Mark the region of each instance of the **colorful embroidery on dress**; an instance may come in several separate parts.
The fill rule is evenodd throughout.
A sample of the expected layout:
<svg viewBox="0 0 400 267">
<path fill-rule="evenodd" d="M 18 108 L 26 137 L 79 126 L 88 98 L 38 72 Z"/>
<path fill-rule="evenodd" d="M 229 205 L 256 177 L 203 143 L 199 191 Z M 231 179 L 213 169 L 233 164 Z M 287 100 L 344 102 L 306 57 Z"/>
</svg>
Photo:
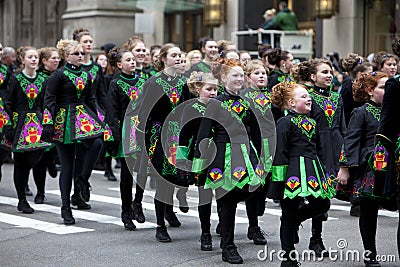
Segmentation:
<svg viewBox="0 0 400 267">
<path fill-rule="evenodd" d="M 106 124 L 104 128 L 103 139 L 105 141 L 114 141 L 114 138 L 113 137 L 111 128 Z"/>
<path fill-rule="evenodd" d="M 54 126 L 55 130 L 54 135 L 54 139 L 59 141 L 62 142 L 63 140 L 64 133 L 65 129 L 64 124 L 65 123 L 66 111 L 64 108 L 60 108 L 55 118 L 55 122 Z"/>
<path fill-rule="evenodd" d="M 130 118 L 130 126 L 131 124 L 130 131 L 129 146 L 129 150 L 130 152 L 134 152 L 137 151 L 138 148 L 136 134 L 137 127 L 139 123 L 138 116 L 134 116 Z"/>
<path fill-rule="evenodd" d="M 397 186 L 399 186 L 400 184 L 400 137 L 398 137 L 396 144 L 396 148 L 394 154 L 396 172 L 396 176 L 395 180 Z"/>
<path fill-rule="evenodd" d="M 176 156 L 177 148 L 179 144 L 179 131 L 180 133 L 179 127 L 179 123 L 175 121 L 170 121 L 168 122 L 167 131 L 167 135 L 168 139 L 165 147 L 167 148 L 166 155 L 168 162 L 173 165 L 176 166 Z M 165 165 L 167 165 L 166 162 Z"/>
<path fill-rule="evenodd" d="M 232 116 L 233 117 L 240 121 L 242 121 L 243 117 L 246 115 L 246 111 L 248 110 L 250 105 L 249 104 L 248 102 L 242 99 L 234 100 L 236 99 L 229 99 L 229 100 L 221 102 L 221 106 L 225 109 L 229 111 Z"/>
<path fill-rule="evenodd" d="M 367 103 L 366 109 L 379 123 L 380 119 L 381 109 L 369 103 Z"/>
<path fill-rule="evenodd" d="M 373 157 L 373 169 L 377 171 L 386 171 L 386 169 L 388 161 L 388 152 L 385 147 L 380 143 L 379 141 L 375 147 Z"/>
<path fill-rule="evenodd" d="M 223 174 L 222 176 L 222 172 L 221 169 L 217 168 L 213 168 L 210 172 L 209 174 L 212 180 L 215 181 L 221 178 L 222 178 Z"/>
<path fill-rule="evenodd" d="M 252 99 L 253 102 L 255 107 L 264 115 L 265 115 L 266 111 L 271 108 L 270 95 L 271 94 L 267 91 L 263 92 L 253 91 L 254 92 L 249 92 L 245 94 L 246 97 Z"/>
<path fill-rule="evenodd" d="M 0 87 L 4 82 L 6 80 L 8 67 L 5 65 L 0 63 Z"/>
<path fill-rule="evenodd" d="M 53 121 L 52 116 L 50 112 L 46 107 L 43 113 L 43 116 L 42 125 L 53 125 Z"/>
<path fill-rule="evenodd" d="M 339 158 L 339 162 L 343 163 L 347 162 L 347 157 L 345 156 L 344 145 L 343 143 L 341 150 L 340 156 Z"/>
<path fill-rule="evenodd" d="M 232 175 L 233 173 L 233 176 L 240 180 L 242 178 L 243 178 L 246 173 L 245 168 L 240 166 L 238 167 L 237 167 L 234 169 Z"/>
<path fill-rule="evenodd" d="M 265 172 L 264 168 L 261 164 L 257 164 L 255 167 L 255 173 L 260 177 L 262 177 L 263 176 Z"/>
<path fill-rule="evenodd" d="M 76 106 L 76 112 L 75 131 L 75 135 L 76 139 L 84 138 L 86 137 L 95 135 L 103 132 L 101 125 L 97 122 L 88 114 L 83 105 L 80 105 Z"/>
<path fill-rule="evenodd" d="M 65 76 L 66 75 L 75 86 L 77 94 L 77 97 L 80 98 L 83 90 L 84 90 L 88 79 L 88 73 L 82 71 L 79 76 L 72 72 L 66 69 L 63 72 Z"/>
<path fill-rule="evenodd" d="M 135 109 L 139 95 L 141 94 L 142 88 L 145 81 L 144 79 L 140 78 L 139 78 L 137 82 L 133 85 L 130 84 L 120 79 L 117 81 L 117 84 L 129 98 L 131 100 L 130 102 L 133 110 L 134 109 Z"/>
<path fill-rule="evenodd" d="M 198 112 L 204 116 L 206 108 L 206 107 L 198 103 L 194 103 L 192 106 L 194 109 L 198 111 Z"/>
<path fill-rule="evenodd" d="M 4 108 L 4 104 L 2 98 L 0 98 L 0 133 L 1 131 L 5 125 L 11 125 L 11 122 L 9 116 L 5 110 Z"/>
<path fill-rule="evenodd" d="M 156 81 L 156 83 L 162 86 L 163 90 L 168 97 L 169 97 L 172 107 L 175 108 L 179 103 L 180 97 L 181 99 L 182 89 L 185 84 L 184 80 L 180 79 L 178 81 L 176 85 L 174 86 L 172 86 L 172 85 L 161 78 L 157 78 Z"/>
<path fill-rule="evenodd" d="M 307 178 L 307 182 L 310 187 L 315 191 L 318 190 L 319 186 L 319 184 L 317 180 L 314 176 L 311 176 Z"/>
<path fill-rule="evenodd" d="M 97 76 L 99 68 L 97 65 L 93 65 L 91 69 L 88 71 L 90 72 L 88 72 L 92 83 L 93 83 Z"/>
<path fill-rule="evenodd" d="M 335 92 L 330 92 L 330 97 L 325 97 L 313 91 L 311 94 L 312 98 L 319 106 L 324 112 L 324 114 L 327 120 L 329 127 L 332 127 L 333 122 L 335 114 L 337 109 L 340 96 L 340 95 Z"/>
<path fill-rule="evenodd" d="M 310 139 L 312 138 L 315 133 L 315 129 L 316 123 L 313 119 L 306 117 L 308 116 L 302 115 L 296 115 L 298 116 L 294 116 L 291 118 L 291 122 L 295 124 L 301 131 L 304 135 L 305 135 Z"/>
<path fill-rule="evenodd" d="M 149 147 L 148 152 L 148 167 L 147 171 L 149 172 L 152 159 L 154 155 L 155 150 L 159 137 L 161 133 L 161 123 L 159 122 L 153 122 L 153 123 L 150 130 Z"/>
<path fill-rule="evenodd" d="M 17 112 L 13 112 L 13 117 L 12 119 L 13 123 L 12 121 L 13 125 L 13 129 L 15 129 L 17 125 L 18 121 L 19 115 Z"/>
<path fill-rule="evenodd" d="M 296 190 L 296 189 L 300 184 L 300 179 L 298 177 L 292 176 L 293 177 L 289 177 L 286 182 L 287 187 L 292 191 L 292 192 Z"/>
<path fill-rule="evenodd" d="M 40 93 L 42 89 L 42 86 L 45 80 L 44 76 L 39 75 L 38 74 L 33 83 L 28 80 L 24 75 L 20 73 L 16 77 L 16 78 L 19 82 L 19 84 L 24 91 L 24 92 L 27 97 L 28 105 L 31 110 L 33 106 L 37 97 Z"/>
<path fill-rule="evenodd" d="M 40 124 L 36 113 L 27 113 L 24 121 L 24 125 L 23 127 L 20 135 L 17 142 L 16 149 L 20 151 L 21 150 L 28 150 L 34 148 L 50 146 L 50 144 L 48 143 L 40 142 L 40 140 L 43 128 Z"/>
</svg>

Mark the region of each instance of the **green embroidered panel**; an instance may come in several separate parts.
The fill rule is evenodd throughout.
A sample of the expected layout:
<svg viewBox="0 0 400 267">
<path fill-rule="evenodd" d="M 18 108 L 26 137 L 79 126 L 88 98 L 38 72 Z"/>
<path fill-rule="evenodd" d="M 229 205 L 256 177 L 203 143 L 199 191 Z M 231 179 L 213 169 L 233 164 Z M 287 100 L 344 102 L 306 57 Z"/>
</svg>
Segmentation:
<svg viewBox="0 0 400 267">
<path fill-rule="evenodd" d="M 37 75 L 33 83 L 28 80 L 24 75 L 20 73 L 20 74 L 16 75 L 16 78 L 19 82 L 19 84 L 23 91 L 27 97 L 28 105 L 31 110 L 33 106 L 37 97 L 40 93 L 42 89 L 43 84 L 45 80 L 44 76 L 38 75 Z"/>
<path fill-rule="evenodd" d="M 221 102 L 221 107 L 229 111 L 232 116 L 233 117 L 240 121 L 242 121 L 242 120 L 246 114 L 246 111 L 249 109 L 250 105 L 246 100 L 240 99 L 234 100 L 236 99 L 231 99 Z"/>
<path fill-rule="evenodd" d="M 205 73 L 207 73 L 211 72 L 211 67 L 205 63 L 204 62 L 200 62 L 197 66 L 199 69 L 201 71 Z"/>
<path fill-rule="evenodd" d="M 380 119 L 381 109 L 371 104 L 367 103 L 366 109 L 379 123 Z"/>
<path fill-rule="evenodd" d="M 272 105 L 270 101 L 270 93 L 267 91 L 262 92 L 260 91 L 250 91 L 252 92 L 247 92 L 245 95 L 245 97 L 249 98 L 253 101 L 255 108 L 259 110 L 264 116 L 266 112 L 266 111 L 270 109 Z"/>
<path fill-rule="evenodd" d="M 93 83 L 97 76 L 99 68 L 99 66 L 95 65 L 94 64 L 90 70 L 89 69 L 89 73 L 92 83 Z"/>
<path fill-rule="evenodd" d="M 173 86 L 161 78 L 157 78 L 156 81 L 156 83 L 162 86 L 163 90 L 168 97 L 169 97 L 171 104 L 173 107 L 174 108 L 178 105 L 182 94 L 183 87 L 185 84 L 185 82 L 181 79 L 179 79 L 179 80 L 175 86 Z"/>
<path fill-rule="evenodd" d="M 146 81 L 140 78 L 135 84 L 136 85 L 132 85 L 120 79 L 117 82 L 117 84 L 129 98 L 131 103 L 132 108 L 135 109 L 137 102 L 137 100 L 142 91 L 143 84 Z"/>
<path fill-rule="evenodd" d="M 82 71 L 79 76 L 66 68 L 65 69 L 63 73 L 63 74 L 67 76 L 74 85 L 75 85 L 78 98 L 80 98 L 81 95 L 87 84 L 88 79 L 88 75 L 86 72 Z"/>
<path fill-rule="evenodd" d="M 7 77 L 7 73 L 8 67 L 5 65 L 0 63 L 0 87 L 3 84 Z"/>
<path fill-rule="evenodd" d="M 340 96 L 338 93 L 330 91 L 330 97 L 326 97 L 319 94 L 314 91 L 310 93 L 312 98 L 324 112 L 325 117 L 327 120 L 329 127 L 332 127 L 333 121 L 336 114 L 336 111 L 338 107 L 338 104 Z"/>
<path fill-rule="evenodd" d="M 316 127 L 315 129 L 316 124 L 315 120 L 312 119 L 304 115 L 298 115 L 291 118 L 291 122 L 293 123 L 301 130 L 302 134 L 306 135 L 309 139 L 311 139 L 315 133 Z"/>
<path fill-rule="evenodd" d="M 176 151 L 177 153 L 179 134 L 180 130 L 179 123 L 175 121 L 169 121 L 168 124 L 167 128 L 167 132 L 168 140 L 165 147 L 169 150 L 165 151 L 164 158 L 162 174 L 165 175 L 176 175 L 177 172 L 175 167 L 176 165 Z"/>
<path fill-rule="evenodd" d="M 198 111 L 198 112 L 204 116 L 206 108 L 206 107 L 198 103 L 194 103 L 192 106 L 194 109 Z"/>
</svg>

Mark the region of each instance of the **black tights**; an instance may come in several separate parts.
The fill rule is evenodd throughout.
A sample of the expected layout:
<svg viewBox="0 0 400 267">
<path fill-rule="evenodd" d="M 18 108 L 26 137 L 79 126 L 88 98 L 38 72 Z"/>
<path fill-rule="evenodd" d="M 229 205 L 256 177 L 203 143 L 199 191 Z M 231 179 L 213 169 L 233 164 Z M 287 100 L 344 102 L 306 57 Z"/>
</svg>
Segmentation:
<svg viewBox="0 0 400 267">
<path fill-rule="evenodd" d="M 155 205 L 156 218 L 158 227 L 159 226 L 164 226 L 165 224 L 165 214 L 166 208 L 169 213 L 173 208 L 173 203 L 174 185 L 167 181 L 163 178 L 161 177 L 157 177 L 156 180 L 156 192 L 154 201 Z"/>
<path fill-rule="evenodd" d="M 121 165 L 120 180 L 120 191 L 122 203 L 122 211 L 128 211 L 131 209 L 132 199 L 132 195 L 133 177 L 125 160 L 123 157 L 120 161 Z"/>
<path fill-rule="evenodd" d="M 360 231 L 364 247 L 365 250 L 369 250 L 376 256 L 376 241 L 377 221 L 379 205 L 379 202 L 375 200 L 367 198 L 360 198 L 360 212 L 359 223 Z"/>
<path fill-rule="evenodd" d="M 14 153 L 14 171 L 13 173 L 14 183 L 17 193 L 19 201 L 20 200 L 26 199 L 25 192 L 25 187 L 27 183 L 29 176 L 30 171 L 41 159 L 43 155 L 43 150 L 37 150 L 33 151 L 28 151 L 21 153 L 18 152 Z"/>
<path fill-rule="evenodd" d="M 88 179 L 97 160 L 102 144 L 101 138 L 94 138 L 92 139 L 85 140 L 78 144 L 63 144 L 57 143 L 56 145 L 62 168 L 59 178 L 59 185 L 61 194 L 62 206 L 65 207 L 70 207 L 70 196 L 72 185 L 73 174 L 77 175 L 81 175 Z M 80 158 L 76 157 L 78 151 L 82 152 L 83 157 Z M 74 169 L 76 162 L 78 162 L 79 167 Z M 79 168 L 79 172 L 77 172 Z"/>
<path fill-rule="evenodd" d="M 218 200 L 220 205 L 220 221 L 222 229 L 222 238 L 221 242 L 224 249 L 228 246 L 234 245 L 235 215 L 238 202 L 242 201 L 256 193 L 249 193 L 246 187 L 242 189 L 236 188 L 228 192 L 227 192 L 222 189 L 216 190 Z"/>
<path fill-rule="evenodd" d="M 286 198 L 280 201 L 282 212 L 280 231 L 280 237 L 282 250 L 288 253 L 295 249 L 294 244 L 294 240 L 295 232 L 300 223 L 306 220 L 320 215 L 328 211 L 330 206 L 330 200 L 326 199 L 310 197 L 307 198 L 308 202 L 309 203 L 299 208 L 302 198 L 296 197 L 292 199 Z"/>
</svg>

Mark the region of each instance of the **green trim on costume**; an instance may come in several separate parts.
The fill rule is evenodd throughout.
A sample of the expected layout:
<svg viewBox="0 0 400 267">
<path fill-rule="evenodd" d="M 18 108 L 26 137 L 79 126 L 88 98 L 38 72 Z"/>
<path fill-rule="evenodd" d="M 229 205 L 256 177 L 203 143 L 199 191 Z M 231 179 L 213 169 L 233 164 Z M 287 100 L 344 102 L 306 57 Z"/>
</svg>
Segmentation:
<svg viewBox="0 0 400 267">
<path fill-rule="evenodd" d="M 172 86 L 166 81 L 161 78 L 156 78 L 156 83 L 160 85 L 164 91 L 165 95 L 167 95 L 170 100 L 171 105 L 173 109 L 179 104 L 182 94 L 183 88 L 186 84 L 184 80 L 179 78 L 179 79 L 176 85 Z"/>
<path fill-rule="evenodd" d="M 271 157 L 269 149 L 269 139 L 265 138 L 264 140 L 263 138 L 264 157 L 265 157 L 263 164 L 265 173 L 266 172 L 270 172 L 272 165 Z"/>
<path fill-rule="evenodd" d="M 267 110 L 271 109 L 272 105 L 271 101 L 270 100 L 270 92 L 266 91 L 250 91 L 252 92 L 247 92 L 245 95 L 245 97 L 249 98 L 253 101 L 255 108 L 259 110 L 264 116 L 267 111 Z M 265 100 L 265 104 L 264 102 Z"/>
<path fill-rule="evenodd" d="M 276 166 L 272 166 L 271 169 L 272 174 L 271 181 L 274 182 L 283 182 L 285 181 L 288 167 L 288 165 L 280 165 Z"/>
<path fill-rule="evenodd" d="M 176 154 L 176 160 L 183 160 L 188 159 L 189 149 L 188 147 L 184 146 L 178 146 Z"/>
<path fill-rule="evenodd" d="M 301 192 L 307 192 L 308 190 L 307 175 L 306 170 L 304 157 L 300 156 L 299 158 L 300 162 L 299 164 L 300 168 L 300 173 L 301 177 L 300 182 L 301 180 Z"/>
<path fill-rule="evenodd" d="M 194 109 L 198 111 L 198 112 L 204 116 L 206 108 L 206 107 L 198 103 L 194 103 L 192 106 Z"/>
<path fill-rule="evenodd" d="M 7 77 L 7 74 L 8 68 L 5 64 L 1 64 L 0 62 L 0 87 L 3 84 Z"/>
<path fill-rule="evenodd" d="M 224 167 L 223 177 L 222 178 L 219 182 L 214 184 L 216 189 L 217 188 L 221 186 L 222 186 L 222 188 L 228 191 L 232 190 L 234 187 L 231 176 L 232 174 L 231 167 L 231 158 L 232 160 L 231 151 L 231 143 L 227 143 L 225 147 Z"/>
<path fill-rule="evenodd" d="M 381 108 L 375 106 L 369 103 L 367 103 L 366 109 L 378 122 L 380 121 L 381 109 Z"/>
<path fill-rule="evenodd" d="M 74 85 L 76 89 L 78 99 L 79 97 L 80 99 L 82 91 L 85 89 L 87 82 L 89 74 L 87 72 L 83 71 L 81 72 L 79 76 L 74 73 L 66 67 L 63 73 L 63 74 L 70 79 L 70 80 Z"/>
<path fill-rule="evenodd" d="M 301 130 L 302 134 L 306 135 L 310 140 L 315 134 L 316 132 L 316 121 L 310 118 L 305 115 L 300 115 L 300 114 L 296 116 L 294 116 L 291 118 L 291 122 L 293 123 Z"/>
<path fill-rule="evenodd" d="M 68 106 L 67 119 L 65 125 L 64 140 L 64 144 L 71 144 L 75 143 L 71 140 L 71 131 L 70 126 L 71 128 L 71 121 L 70 123 L 71 117 L 71 113 L 70 106 Z"/>
<path fill-rule="evenodd" d="M 89 70 L 89 74 L 91 74 L 91 79 L 92 83 L 93 83 L 97 76 L 99 68 L 97 65 L 93 65 L 91 69 Z"/>
<path fill-rule="evenodd" d="M 231 116 L 235 118 L 241 122 L 246 115 L 246 111 L 248 110 L 250 106 L 249 102 L 240 98 L 238 99 L 230 99 L 226 101 L 221 102 L 221 107 L 227 110 L 231 115 Z M 243 111 L 244 108 L 244 113 Z"/>
<path fill-rule="evenodd" d="M 338 107 L 338 104 L 340 96 L 337 92 L 330 91 L 330 96 L 328 97 L 322 96 L 314 91 L 310 93 L 312 98 L 324 112 L 324 114 L 330 128 L 332 127 L 333 121 L 336 114 L 336 111 Z"/>
<path fill-rule="evenodd" d="M 193 159 L 192 168 L 192 172 L 201 174 L 202 172 L 203 174 L 204 168 L 204 164 L 206 161 L 206 159 L 195 158 Z"/>
<path fill-rule="evenodd" d="M 12 128 L 15 129 L 17 125 L 18 121 L 19 115 L 17 112 L 13 112 L 13 119 L 12 117 L 13 124 Z"/>
<path fill-rule="evenodd" d="M 29 108 L 32 109 L 33 106 L 38 95 L 41 93 L 43 84 L 45 80 L 45 78 L 44 77 L 40 75 L 36 75 L 35 79 L 33 83 L 26 78 L 22 73 L 16 75 L 16 79 L 18 80 L 19 84 L 27 98 Z"/>
</svg>

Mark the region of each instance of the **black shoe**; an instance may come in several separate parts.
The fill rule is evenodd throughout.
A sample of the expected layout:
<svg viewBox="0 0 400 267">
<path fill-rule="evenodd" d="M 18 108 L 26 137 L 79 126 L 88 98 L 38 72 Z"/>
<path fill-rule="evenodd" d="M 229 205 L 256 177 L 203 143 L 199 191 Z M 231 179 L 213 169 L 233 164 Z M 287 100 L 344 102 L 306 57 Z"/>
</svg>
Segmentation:
<svg viewBox="0 0 400 267">
<path fill-rule="evenodd" d="M 355 204 L 351 206 L 350 212 L 350 216 L 359 217 L 360 217 L 360 206 L 359 204 Z"/>
<path fill-rule="evenodd" d="M 200 238 L 201 246 L 201 250 L 206 251 L 212 251 L 212 237 L 210 233 L 202 233 Z"/>
<path fill-rule="evenodd" d="M 145 218 L 142 207 L 142 204 L 134 201 L 132 202 L 133 218 L 134 219 L 139 223 L 143 223 L 145 222 Z"/>
<path fill-rule="evenodd" d="M 231 245 L 226 247 L 222 250 L 222 259 L 225 263 L 226 262 L 233 264 L 241 264 L 243 263 L 243 259 L 239 254 L 235 245 Z"/>
<path fill-rule="evenodd" d="M 254 227 L 250 227 L 249 226 L 247 235 L 248 239 L 253 240 L 254 244 L 259 245 L 266 245 L 267 243 L 267 241 L 265 237 L 265 233 L 262 231 L 260 227 L 256 226 Z"/>
<path fill-rule="evenodd" d="M 28 196 L 33 196 L 33 194 L 30 189 L 28 185 L 26 185 L 25 190 L 25 195 Z"/>
<path fill-rule="evenodd" d="M 176 216 L 174 212 L 166 212 L 165 214 L 165 218 L 168 222 L 171 227 L 180 227 L 181 225 L 181 223 Z"/>
<path fill-rule="evenodd" d="M 167 231 L 167 230 L 166 226 L 158 226 L 156 229 L 156 237 L 157 241 L 164 243 L 171 242 L 171 239 Z"/>
<path fill-rule="evenodd" d="M 218 223 L 216 229 L 216 234 L 220 236 L 221 238 L 222 236 L 222 227 L 220 223 Z"/>
<path fill-rule="evenodd" d="M 366 267 L 381 267 L 381 265 L 376 259 L 376 257 L 370 257 L 370 259 L 368 260 L 364 260 L 365 266 Z"/>
<path fill-rule="evenodd" d="M 178 190 L 176 196 L 179 202 L 179 208 L 183 213 L 187 213 L 189 211 L 189 207 L 186 198 L 186 192 L 184 192 L 184 193 Z"/>
<path fill-rule="evenodd" d="M 80 196 L 85 202 L 89 202 L 90 198 L 91 185 L 90 184 L 88 180 L 89 179 L 82 176 L 78 176 L 77 178 L 76 176 L 75 186 L 76 186 Z"/>
<path fill-rule="evenodd" d="M 296 260 L 286 259 L 286 258 L 282 261 L 280 266 L 283 267 L 297 267 L 302 265 Z"/>
<path fill-rule="evenodd" d="M 45 195 L 41 193 L 37 193 L 37 194 L 34 199 L 34 203 L 37 204 L 43 204 L 45 199 L 46 199 Z"/>
<path fill-rule="evenodd" d="M 117 181 L 117 179 L 112 171 L 106 170 L 104 174 L 105 177 L 107 177 L 107 180 L 110 181 Z"/>
<path fill-rule="evenodd" d="M 75 220 L 73 216 L 72 215 L 72 211 L 70 207 L 62 207 L 61 210 L 61 216 L 64 220 L 63 224 L 64 223 L 66 225 L 71 225 L 75 224 Z"/>
<path fill-rule="evenodd" d="M 122 211 L 121 214 L 121 219 L 124 224 L 125 229 L 131 231 L 135 230 L 136 228 L 136 227 L 132 221 L 133 217 L 133 215 L 132 211 Z"/>
<path fill-rule="evenodd" d="M 310 239 L 309 248 L 310 250 L 314 251 L 316 256 L 319 257 L 324 256 L 322 257 L 327 257 L 329 256 L 329 252 L 326 249 L 321 238 L 317 238 L 319 239 Z"/>
<path fill-rule="evenodd" d="M 49 174 L 52 178 L 56 178 L 58 174 L 58 171 L 55 164 L 49 164 L 47 168 Z"/>
<path fill-rule="evenodd" d="M 30 207 L 30 206 L 26 199 L 22 199 L 24 200 L 19 200 L 17 208 L 18 211 L 22 211 L 23 213 L 30 214 L 34 212 L 34 209 Z"/>
<path fill-rule="evenodd" d="M 87 204 L 80 196 L 73 194 L 71 197 L 71 205 L 76 206 L 76 209 L 81 210 L 87 210 L 91 209 L 91 205 Z"/>
</svg>

